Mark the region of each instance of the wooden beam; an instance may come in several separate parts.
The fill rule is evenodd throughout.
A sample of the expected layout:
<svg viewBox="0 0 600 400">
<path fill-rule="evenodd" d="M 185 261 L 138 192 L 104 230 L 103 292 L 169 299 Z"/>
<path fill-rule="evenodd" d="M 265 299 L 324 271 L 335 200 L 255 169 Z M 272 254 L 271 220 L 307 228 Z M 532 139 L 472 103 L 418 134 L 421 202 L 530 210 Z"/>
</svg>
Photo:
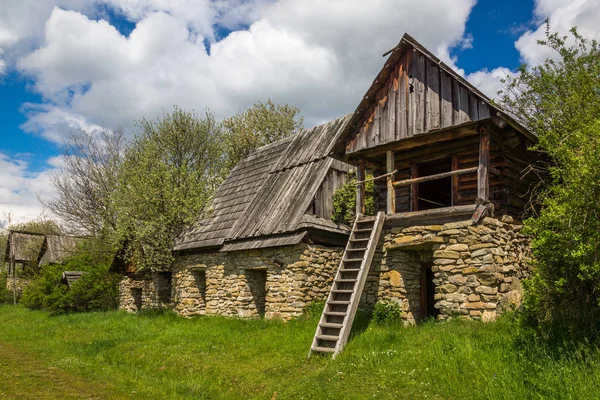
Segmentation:
<svg viewBox="0 0 600 400">
<path fill-rule="evenodd" d="M 417 184 L 414 184 L 410 185 L 410 197 L 411 195 L 410 211 L 414 211 L 413 212 L 418 210 L 418 186 Z M 414 163 L 411 163 L 411 178 L 417 178 L 418 174 L 418 164 Z"/>
<path fill-rule="evenodd" d="M 455 206 L 458 202 L 459 190 L 459 180 L 458 175 L 456 175 L 452 177 L 451 191 L 452 195 L 451 201 L 451 205 Z M 458 170 L 459 168 L 459 157 L 455 155 L 453 156 L 452 157 L 452 170 Z"/>
<path fill-rule="evenodd" d="M 386 227 L 402 225 L 406 223 L 410 224 L 414 221 L 427 220 L 443 220 L 444 218 L 466 216 L 466 219 L 470 218 L 478 206 L 474 204 L 469 205 L 455 206 L 424 210 L 411 212 L 399 213 L 388 216 L 386 216 L 385 225 Z"/>
<path fill-rule="evenodd" d="M 364 216 L 365 208 L 364 204 L 365 194 L 365 182 L 364 184 L 365 176 L 365 164 L 364 160 L 360 160 L 359 165 L 357 169 L 357 181 L 360 182 L 357 186 L 356 191 L 357 189 L 356 198 L 356 215 L 363 214 Z"/>
<path fill-rule="evenodd" d="M 395 190 L 393 185 L 394 177 L 393 171 L 395 171 L 394 152 L 392 151 L 387 151 L 386 156 L 386 167 L 388 175 L 387 180 L 387 214 L 394 214 L 396 209 L 395 204 L 395 199 L 396 195 Z"/>
<path fill-rule="evenodd" d="M 393 187 L 400 187 L 412 185 L 428 181 L 454 176 L 465 174 L 474 173 L 478 171 L 478 167 L 473 167 L 471 168 L 461 169 L 427 176 L 415 178 L 394 182 L 393 183 Z"/>
<path fill-rule="evenodd" d="M 482 123 L 478 121 L 473 121 L 457 126 L 453 126 L 441 129 L 437 129 L 432 131 L 412 136 L 392 142 L 356 151 L 347 149 L 346 160 L 353 155 L 357 155 L 363 157 L 371 157 L 383 154 L 388 150 L 393 150 L 395 151 L 411 149 L 422 146 L 425 146 L 459 138 L 477 135 L 477 126 Z"/>
<path fill-rule="evenodd" d="M 490 140 L 489 132 L 487 130 L 483 130 L 480 135 L 479 158 L 479 165 L 477 170 L 478 174 L 478 198 L 482 201 L 489 201 L 489 172 L 488 174 L 489 166 Z"/>
</svg>

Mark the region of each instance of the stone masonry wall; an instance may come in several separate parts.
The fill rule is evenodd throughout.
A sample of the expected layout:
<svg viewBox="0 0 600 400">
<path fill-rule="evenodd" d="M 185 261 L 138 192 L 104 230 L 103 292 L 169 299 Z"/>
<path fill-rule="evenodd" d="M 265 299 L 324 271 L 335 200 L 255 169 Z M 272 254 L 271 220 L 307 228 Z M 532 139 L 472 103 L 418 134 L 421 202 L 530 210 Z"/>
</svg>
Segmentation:
<svg viewBox="0 0 600 400">
<path fill-rule="evenodd" d="M 156 273 L 152 275 L 134 275 L 126 276 L 119 282 L 119 309 L 131 312 L 136 312 L 142 309 L 150 309 L 171 308 L 171 283 L 170 274 L 162 273 Z"/>
<path fill-rule="evenodd" d="M 183 316 L 200 315 L 218 315 L 248 318 L 264 315 L 267 319 L 279 319 L 288 320 L 302 314 L 305 307 L 315 301 L 325 300 L 329 292 L 343 249 L 304 244 L 294 246 L 223 253 L 196 254 L 177 257 L 173 270 L 173 309 Z"/>
<path fill-rule="evenodd" d="M 361 308 L 372 309 L 376 301 L 395 301 L 401 306 L 405 323 L 414 323 L 420 314 L 421 274 L 423 263 L 432 262 L 435 288 L 435 306 L 439 311 L 438 319 L 445 320 L 460 316 L 487 321 L 494 320 L 502 310 L 521 305 L 521 279 L 527 275 L 530 256 L 530 239 L 521 233 L 522 225 L 506 215 L 503 219 L 485 218 L 479 225 L 470 220 L 439 225 L 419 226 L 395 228 L 385 231 L 380 242 L 379 250 L 374 259 L 362 299 Z"/>
</svg>

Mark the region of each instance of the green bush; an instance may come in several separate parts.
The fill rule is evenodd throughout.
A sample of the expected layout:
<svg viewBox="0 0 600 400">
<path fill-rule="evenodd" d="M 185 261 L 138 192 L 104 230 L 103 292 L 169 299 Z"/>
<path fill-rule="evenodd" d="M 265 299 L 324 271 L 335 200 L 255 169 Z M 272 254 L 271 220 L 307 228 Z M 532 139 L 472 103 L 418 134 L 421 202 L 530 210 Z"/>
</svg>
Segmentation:
<svg viewBox="0 0 600 400">
<path fill-rule="evenodd" d="M 381 324 L 384 323 L 396 323 L 401 322 L 402 310 L 399 304 L 395 302 L 377 302 L 374 308 L 373 317 L 374 321 Z"/>
<path fill-rule="evenodd" d="M 524 318 L 548 340 L 598 340 L 600 336 L 600 206 L 598 200 L 600 193 L 600 44 L 595 40 L 582 37 L 574 27 L 568 37 L 552 33 L 548 24 L 545 39 L 537 43 L 555 55 L 536 66 L 522 66 L 516 75 L 507 78 L 507 87 L 501 96 L 501 102 L 510 114 L 518 116 L 538 139 L 535 148 L 545 154 L 531 168 L 544 179 L 534 198 L 539 210 L 525 222 L 532 238 L 532 248 L 535 261 L 530 279 L 524 282 L 525 293 Z"/>
<path fill-rule="evenodd" d="M 356 180 L 354 172 L 348 175 L 349 180 L 345 185 L 337 189 L 333 195 L 333 213 L 332 220 L 335 222 L 341 223 L 352 226 L 355 220 L 356 198 Z M 373 180 L 365 182 L 365 215 L 374 215 L 375 211 L 373 195 L 374 193 L 374 183 Z M 372 177 L 371 175 L 367 175 L 367 177 Z"/>
<path fill-rule="evenodd" d="M 62 312 L 72 312 L 93 311 L 115 309 L 118 304 L 118 289 L 119 275 L 108 272 L 109 267 L 108 263 L 94 264 L 90 262 L 90 257 L 84 254 L 75 257 L 65 264 L 52 264 L 44 266 L 38 274 L 33 278 L 25 289 L 21 300 L 24 305 L 31 309 L 43 309 Z M 69 287 L 61 283 L 61 279 L 63 271 L 81 271 L 85 272 L 80 279 Z"/>
</svg>

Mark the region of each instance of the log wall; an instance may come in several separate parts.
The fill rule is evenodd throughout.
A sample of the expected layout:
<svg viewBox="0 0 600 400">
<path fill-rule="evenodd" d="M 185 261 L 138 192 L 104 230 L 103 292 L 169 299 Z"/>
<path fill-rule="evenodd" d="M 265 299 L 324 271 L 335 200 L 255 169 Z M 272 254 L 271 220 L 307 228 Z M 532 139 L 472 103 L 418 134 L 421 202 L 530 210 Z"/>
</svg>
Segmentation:
<svg viewBox="0 0 600 400">
<path fill-rule="evenodd" d="M 489 104 L 476 94 L 460 81 L 440 67 L 438 63 L 417 50 L 409 49 L 383 71 L 384 83 L 374 95 L 374 97 L 358 125 L 357 132 L 346 141 L 346 154 L 385 144 L 431 131 L 458 125 L 471 121 L 476 121 L 490 117 L 491 110 Z"/>
<path fill-rule="evenodd" d="M 495 133 L 491 135 L 489 186 L 490 190 L 489 199 L 495 205 L 496 215 L 502 215 L 507 214 L 521 219 L 528 208 L 528 201 L 530 193 L 539 180 L 533 173 L 527 173 L 528 167 L 532 161 L 532 152 L 528 151 L 525 142 L 515 133 L 509 131 L 502 134 Z M 452 158 L 452 170 L 464 169 L 478 166 L 479 158 L 479 135 L 458 139 L 408 151 L 402 151 L 394 154 L 394 161 L 397 172 L 394 177 L 395 182 L 420 176 L 410 173 L 414 165 L 446 158 Z M 477 185 L 477 172 L 452 177 L 452 206 L 458 206 L 475 204 L 478 192 Z M 413 186 L 395 188 L 396 213 L 416 211 L 411 203 Z M 376 211 L 386 211 L 385 194 L 387 189 L 385 180 L 379 180 L 375 182 L 376 203 Z"/>
</svg>

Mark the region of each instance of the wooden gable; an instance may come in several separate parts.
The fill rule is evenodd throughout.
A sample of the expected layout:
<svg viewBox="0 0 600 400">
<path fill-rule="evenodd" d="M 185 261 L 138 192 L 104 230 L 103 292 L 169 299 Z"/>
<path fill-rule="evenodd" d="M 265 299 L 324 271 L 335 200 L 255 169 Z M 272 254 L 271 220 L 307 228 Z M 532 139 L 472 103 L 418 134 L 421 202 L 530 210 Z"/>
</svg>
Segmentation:
<svg viewBox="0 0 600 400">
<path fill-rule="evenodd" d="M 492 117 L 513 120 L 490 103 L 488 98 L 415 41 L 406 33 L 398 46 L 392 50 L 389 58 L 359 105 L 343 138 L 344 152 L 347 155 L 426 133 Z"/>
</svg>

